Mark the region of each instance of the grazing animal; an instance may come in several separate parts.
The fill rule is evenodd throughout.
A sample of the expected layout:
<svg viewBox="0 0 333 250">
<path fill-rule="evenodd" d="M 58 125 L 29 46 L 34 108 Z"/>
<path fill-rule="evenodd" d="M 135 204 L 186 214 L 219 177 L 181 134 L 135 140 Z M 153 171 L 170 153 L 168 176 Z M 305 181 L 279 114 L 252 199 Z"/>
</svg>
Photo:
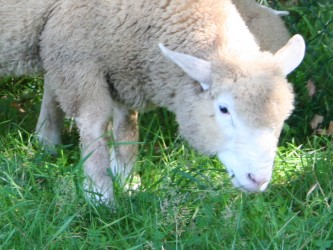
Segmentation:
<svg viewBox="0 0 333 250">
<path fill-rule="evenodd" d="M 144 111 L 156 106 L 164 107 L 175 113 L 181 135 L 197 150 L 208 155 L 217 155 L 231 176 L 234 186 L 246 191 L 263 191 L 270 181 L 277 143 L 283 124 L 293 109 L 293 90 L 285 77 L 302 62 L 305 49 L 304 39 L 299 35 L 295 35 L 285 44 L 278 43 L 278 48 L 266 44 L 267 26 L 260 21 L 251 23 L 253 13 L 262 14 L 268 18 L 278 19 L 272 11 L 242 8 L 242 1 L 220 0 L 126 0 L 76 0 L 0 0 L 0 75 L 44 73 L 45 81 L 43 100 L 36 133 L 43 143 L 50 145 L 61 143 L 60 136 L 65 115 L 74 117 L 79 130 L 87 184 L 95 191 L 101 194 L 103 201 L 113 200 L 113 184 L 107 170 L 111 168 L 113 174 L 119 174 L 123 180 L 130 174 L 138 152 L 137 146 L 138 136 L 137 111 Z M 110 153 L 107 137 L 108 125 L 111 118 L 113 122 L 113 146 Z M 278 25 L 277 30 L 285 29 L 279 21 L 271 21 L 270 26 Z"/>
</svg>

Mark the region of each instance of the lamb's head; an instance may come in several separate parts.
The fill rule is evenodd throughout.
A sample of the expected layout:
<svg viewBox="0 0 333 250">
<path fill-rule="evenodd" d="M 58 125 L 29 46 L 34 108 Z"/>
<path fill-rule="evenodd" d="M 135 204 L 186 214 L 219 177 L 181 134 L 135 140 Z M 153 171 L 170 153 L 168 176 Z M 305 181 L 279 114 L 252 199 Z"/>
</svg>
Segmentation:
<svg viewBox="0 0 333 250">
<path fill-rule="evenodd" d="M 303 38 L 297 34 L 281 49 L 275 54 L 263 53 L 257 58 L 247 59 L 240 62 L 236 59 L 224 58 L 210 62 L 187 55 L 171 51 L 161 45 L 162 52 L 194 79 L 201 84 L 202 92 L 197 94 L 189 105 L 186 101 L 177 114 L 177 120 L 179 124 L 181 135 L 193 146 L 204 153 L 217 155 L 227 169 L 232 179 L 233 184 L 240 189 L 253 192 L 265 190 L 271 178 L 278 139 L 284 122 L 289 116 L 293 108 L 294 97 L 291 85 L 286 81 L 286 76 L 300 64 L 304 56 L 305 46 Z"/>
</svg>

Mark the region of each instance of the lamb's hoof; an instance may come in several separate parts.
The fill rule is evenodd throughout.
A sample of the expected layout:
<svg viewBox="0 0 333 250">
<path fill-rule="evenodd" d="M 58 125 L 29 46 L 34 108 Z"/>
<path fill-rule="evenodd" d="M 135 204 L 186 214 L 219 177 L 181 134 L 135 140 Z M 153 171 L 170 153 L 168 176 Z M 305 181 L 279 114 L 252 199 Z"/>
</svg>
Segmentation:
<svg viewBox="0 0 333 250">
<path fill-rule="evenodd" d="M 46 138 L 39 134 L 37 134 L 34 136 L 36 140 L 37 141 L 42 145 L 42 149 L 49 154 L 53 156 L 57 156 L 58 154 L 57 145 L 61 145 L 61 142 L 54 142 Z"/>
<path fill-rule="evenodd" d="M 103 190 L 92 183 L 92 181 L 85 179 L 83 186 L 84 190 L 85 198 L 89 201 L 96 205 L 96 204 L 103 205 L 110 207 L 114 207 L 115 203 L 113 192 L 111 188 L 108 189 L 110 190 Z"/>
</svg>

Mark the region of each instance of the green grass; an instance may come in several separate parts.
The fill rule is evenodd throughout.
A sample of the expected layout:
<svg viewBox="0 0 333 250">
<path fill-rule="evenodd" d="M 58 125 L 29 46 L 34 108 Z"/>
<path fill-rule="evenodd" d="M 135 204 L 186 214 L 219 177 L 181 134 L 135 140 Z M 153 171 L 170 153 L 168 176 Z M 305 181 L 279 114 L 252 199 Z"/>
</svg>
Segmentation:
<svg viewBox="0 0 333 250">
<path fill-rule="evenodd" d="M 296 108 L 289 122 L 293 126 L 289 132 L 289 136 L 296 137 L 297 142 L 306 142 L 302 139 L 311 133 L 310 123 L 313 117 L 317 114 L 324 116 L 324 121 L 320 128 L 327 128 L 330 121 L 333 121 L 333 103 L 332 99 L 333 93 L 333 4 L 331 0 L 299 0 L 299 5 L 291 4 L 279 8 L 285 9 L 290 11 L 290 16 L 286 17 L 285 20 L 292 34 L 299 33 L 303 35 L 306 41 L 307 46 L 306 55 L 302 64 L 289 78 L 294 84 L 296 94 Z M 306 86 L 308 81 L 312 81 L 316 87 L 316 94 L 310 98 Z"/>
<path fill-rule="evenodd" d="M 172 119 L 172 115 L 162 110 L 144 115 L 141 130 L 143 143 L 137 169 L 142 177 L 142 186 L 137 190 L 117 190 L 118 207 L 115 211 L 104 205 L 97 205 L 86 200 L 82 188 L 83 175 L 77 136 L 73 139 L 67 138 L 72 134 L 65 130 L 65 138 L 69 143 L 65 146 L 58 148 L 58 156 L 54 157 L 43 151 L 30 132 L 25 130 L 35 118 L 36 113 L 16 113 L 16 107 L 8 107 L 8 113 L 13 115 L 1 124 L 0 160 L 0 249 L 104 249 L 108 247 L 114 249 L 186 249 L 330 249 L 333 245 L 332 201 L 333 191 L 333 146 L 329 137 L 309 136 L 306 144 L 297 146 L 292 140 L 283 144 L 279 149 L 273 181 L 266 193 L 258 194 L 245 194 L 233 189 L 223 167 L 215 158 L 207 158 L 196 153 L 175 136 L 173 129 L 162 126 L 163 122 Z M 35 102 L 26 102 L 30 109 L 34 109 Z M 25 88 L 19 83 L 14 88 Z M 38 93 L 34 99 L 40 99 Z"/>
<path fill-rule="evenodd" d="M 107 247 L 118 249 L 162 249 L 208 249 L 329 249 L 333 246 L 332 201 L 333 195 L 332 142 L 327 138 L 311 137 L 306 145 L 296 146 L 291 143 L 280 147 L 272 183 L 267 192 L 260 194 L 245 194 L 233 189 L 223 168 L 216 159 L 200 156 L 177 140 L 168 146 L 163 146 L 163 140 L 158 139 L 154 142 L 160 145 L 157 151 L 142 156 L 138 163 L 137 169 L 142 173 L 142 186 L 137 190 L 118 190 L 117 195 L 118 206 L 115 211 L 104 205 L 97 205 L 85 200 L 82 188 L 82 165 L 79 159 L 79 150 L 76 146 L 58 149 L 59 157 L 53 157 L 44 152 L 30 134 L 20 128 L 11 130 L 1 141 L 0 168 L 0 243 L 2 249 L 103 249 Z M 156 137 L 163 137 L 162 132 L 155 132 Z"/>
<path fill-rule="evenodd" d="M 66 125 L 64 136 L 65 145 L 57 148 L 58 156 L 49 155 L 34 138 L 33 133 L 39 112 L 42 89 L 42 78 L 0 79 L 0 249 L 324 249 L 333 249 L 333 148 L 332 137 L 314 135 L 309 125 L 314 113 L 325 116 L 324 127 L 332 120 L 333 72 L 332 65 L 333 48 L 332 7 L 328 1 L 300 1 L 299 6 L 283 6 L 292 13 L 286 20 L 294 33 L 298 32 L 304 34 L 308 45 L 307 57 L 299 70 L 291 76 L 297 96 L 296 110 L 283 131 L 272 182 L 267 191 L 260 194 L 241 193 L 233 188 L 223 166 L 216 159 L 203 156 L 194 151 L 178 137 L 173 115 L 163 110 L 141 115 L 140 130 L 142 143 L 136 171 L 142 177 L 142 185 L 136 190 L 124 190 L 118 187 L 116 193 L 117 205 L 115 209 L 86 200 L 82 188 L 83 174 L 77 133 L 71 129 L 70 120 Z M 304 86 L 310 78 L 317 84 L 317 94 L 310 99 Z M 326 8 L 319 8 L 324 2 Z"/>
</svg>

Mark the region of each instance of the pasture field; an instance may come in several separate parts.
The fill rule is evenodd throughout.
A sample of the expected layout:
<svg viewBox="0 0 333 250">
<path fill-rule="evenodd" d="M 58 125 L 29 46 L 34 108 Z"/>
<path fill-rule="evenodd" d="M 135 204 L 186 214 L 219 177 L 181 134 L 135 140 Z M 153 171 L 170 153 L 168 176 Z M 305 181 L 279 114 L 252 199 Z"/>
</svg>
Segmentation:
<svg viewBox="0 0 333 250">
<path fill-rule="evenodd" d="M 292 33 L 301 33 L 307 41 L 307 54 L 303 64 L 289 78 L 294 84 L 296 96 L 295 111 L 284 127 L 277 154 L 272 182 L 266 192 L 257 194 L 243 193 L 234 189 L 224 168 L 216 158 L 203 156 L 193 150 L 179 138 L 173 115 L 162 109 L 140 115 L 140 154 L 135 174 L 129 182 L 129 188 L 125 189 L 116 184 L 117 208 L 113 209 L 86 199 L 82 187 L 83 174 L 80 156 L 78 135 L 71 119 L 67 119 L 63 138 L 64 145 L 57 147 L 57 155 L 52 155 L 43 149 L 33 136 L 40 107 L 43 79 L 39 77 L 0 78 L 0 249 L 238 249 L 333 249 L 333 124 L 333 5 L 330 0 L 301 0 L 296 1 L 261 1 L 274 7 L 290 11 L 290 16 L 284 19 Z M 138 174 L 141 176 L 141 185 L 135 189 Z"/>
</svg>

